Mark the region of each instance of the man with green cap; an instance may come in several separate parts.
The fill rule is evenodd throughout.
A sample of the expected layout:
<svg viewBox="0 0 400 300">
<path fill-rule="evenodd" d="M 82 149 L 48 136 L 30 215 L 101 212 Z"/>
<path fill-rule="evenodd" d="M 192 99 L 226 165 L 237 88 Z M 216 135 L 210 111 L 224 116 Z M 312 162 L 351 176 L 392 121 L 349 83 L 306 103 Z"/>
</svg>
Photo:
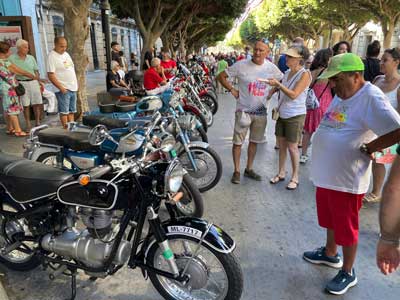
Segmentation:
<svg viewBox="0 0 400 300">
<path fill-rule="evenodd" d="M 352 53 L 346 53 L 333 57 L 328 67 L 321 75 L 320 79 L 329 79 L 330 86 L 334 89 L 336 95 L 323 118 L 314 136 L 312 152 L 311 178 L 316 188 L 316 200 L 319 226 L 327 229 L 327 240 L 324 246 L 312 251 L 308 251 L 303 254 L 303 258 L 307 261 L 316 264 L 321 264 L 340 269 L 337 275 L 327 284 L 326 289 L 330 293 L 338 295 L 344 294 L 349 288 L 357 284 L 357 279 L 353 266 L 355 260 L 358 240 L 359 218 L 359 210 L 362 205 L 362 198 L 368 189 L 370 180 L 371 164 L 375 152 L 400 141 L 400 116 L 392 107 L 381 90 L 370 83 L 365 81 L 363 77 L 364 65 L 360 57 Z M 343 254 L 343 262 L 337 251 L 337 245 L 342 246 Z"/>
</svg>

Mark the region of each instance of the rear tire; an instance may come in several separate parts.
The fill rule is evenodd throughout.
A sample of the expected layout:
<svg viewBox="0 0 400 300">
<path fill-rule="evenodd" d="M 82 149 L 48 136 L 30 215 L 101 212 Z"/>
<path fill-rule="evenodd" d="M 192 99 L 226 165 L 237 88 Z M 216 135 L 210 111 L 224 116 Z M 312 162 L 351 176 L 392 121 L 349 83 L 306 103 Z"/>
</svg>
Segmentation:
<svg viewBox="0 0 400 300">
<path fill-rule="evenodd" d="M 21 272 L 30 271 L 38 267 L 41 263 L 39 257 L 34 253 L 26 258 L 19 261 L 10 257 L 10 254 L 15 253 L 13 254 L 23 253 L 17 250 L 12 251 L 6 255 L 0 254 L 0 263 L 8 268 L 8 269 Z M 25 210 L 23 206 L 17 203 L 10 199 L 3 193 L 2 195 L 3 199 L 3 209 L 8 210 L 17 212 Z M 0 220 L 1 228 L 5 219 L 1 214 L 0 216 Z M 4 238 L 1 235 L 0 238 L 1 242 L 5 242 Z"/>
</svg>

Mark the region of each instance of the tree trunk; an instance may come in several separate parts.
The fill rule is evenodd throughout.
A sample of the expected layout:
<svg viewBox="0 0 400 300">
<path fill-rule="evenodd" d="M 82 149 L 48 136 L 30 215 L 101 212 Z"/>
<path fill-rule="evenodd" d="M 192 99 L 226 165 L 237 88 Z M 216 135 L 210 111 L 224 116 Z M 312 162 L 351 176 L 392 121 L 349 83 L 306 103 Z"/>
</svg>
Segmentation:
<svg viewBox="0 0 400 300">
<path fill-rule="evenodd" d="M 142 34 L 143 44 L 143 46 L 141 54 L 142 54 L 141 59 L 141 63 L 140 67 L 142 68 L 144 64 L 144 57 L 145 53 L 151 49 L 155 44 L 155 43 L 160 36 L 159 34 L 151 33 L 145 33 L 147 34 Z"/>
<path fill-rule="evenodd" d="M 85 42 L 88 36 L 89 32 L 88 15 L 89 17 L 89 9 L 92 3 L 92 0 L 64 0 L 62 3 L 62 7 L 64 14 L 65 23 L 64 24 L 65 36 L 68 42 L 68 53 L 70 54 L 75 66 L 75 70 L 78 82 L 77 103 L 77 120 L 81 119 L 83 113 L 89 111 L 89 108 L 86 89 L 86 69 L 89 62 L 88 57 L 85 52 Z"/>
<path fill-rule="evenodd" d="M 390 21 L 383 21 L 381 22 L 384 35 L 384 39 L 383 46 L 384 49 L 389 49 L 391 46 L 392 37 L 394 33 L 395 27 L 395 21 L 392 19 L 388 20 Z"/>
</svg>

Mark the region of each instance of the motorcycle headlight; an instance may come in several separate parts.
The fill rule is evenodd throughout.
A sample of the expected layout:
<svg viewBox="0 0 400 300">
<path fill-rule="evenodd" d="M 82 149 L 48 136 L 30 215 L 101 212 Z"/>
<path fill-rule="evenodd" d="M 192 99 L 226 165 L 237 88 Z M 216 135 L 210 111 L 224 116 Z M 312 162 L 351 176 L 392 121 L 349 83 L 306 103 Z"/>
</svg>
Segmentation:
<svg viewBox="0 0 400 300">
<path fill-rule="evenodd" d="M 166 186 L 169 192 L 173 193 L 177 193 L 181 187 L 183 181 L 184 171 L 182 164 L 181 164 L 177 158 L 171 162 L 171 163 L 166 172 L 165 177 Z"/>
<path fill-rule="evenodd" d="M 175 137 L 172 136 L 172 135 L 168 135 L 162 138 L 161 146 L 161 150 L 165 152 L 170 152 L 174 147 L 176 143 Z"/>
</svg>

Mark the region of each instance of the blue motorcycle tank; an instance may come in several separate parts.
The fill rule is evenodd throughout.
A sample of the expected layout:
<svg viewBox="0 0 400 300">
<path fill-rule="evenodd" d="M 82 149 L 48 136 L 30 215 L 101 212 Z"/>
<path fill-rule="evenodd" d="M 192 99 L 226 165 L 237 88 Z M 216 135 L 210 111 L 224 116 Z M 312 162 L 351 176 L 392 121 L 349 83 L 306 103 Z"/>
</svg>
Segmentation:
<svg viewBox="0 0 400 300">
<path fill-rule="evenodd" d="M 102 163 L 102 159 L 100 155 L 96 153 L 71 151 L 67 151 L 66 155 L 73 163 L 73 164 L 81 170 L 85 169 L 92 168 L 101 164 Z"/>
</svg>

